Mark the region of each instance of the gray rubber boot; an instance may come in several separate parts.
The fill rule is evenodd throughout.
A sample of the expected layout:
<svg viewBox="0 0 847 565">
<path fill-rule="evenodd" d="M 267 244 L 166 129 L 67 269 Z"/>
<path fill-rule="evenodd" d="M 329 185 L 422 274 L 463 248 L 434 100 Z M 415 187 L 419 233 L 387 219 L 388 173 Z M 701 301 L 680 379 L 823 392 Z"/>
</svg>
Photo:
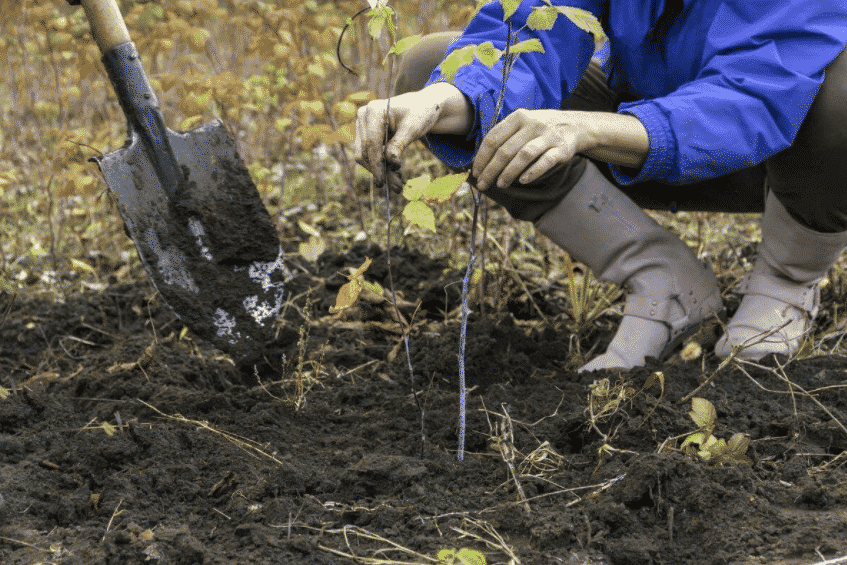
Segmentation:
<svg viewBox="0 0 847 565">
<path fill-rule="evenodd" d="M 589 162 L 584 174 L 570 192 L 553 208 L 542 216 L 535 224 L 538 230 L 592 270 L 596 277 L 629 288 L 621 324 L 606 352 L 582 367 L 580 371 L 617 368 L 627 369 L 644 364 L 646 355 L 663 360 L 687 337 L 696 332 L 707 316 L 723 313 L 723 306 L 714 273 L 711 268 L 699 261 L 688 247 L 676 236 L 660 226 L 615 186 L 606 179 L 593 163 Z"/>
<path fill-rule="evenodd" d="M 799 348 L 802 340 L 810 330 L 820 304 L 819 283 L 847 246 L 847 232 L 835 233 L 820 233 L 805 227 L 793 218 L 771 191 L 767 196 L 765 211 L 762 217 L 762 239 L 758 246 L 759 255 L 753 269 L 742 282 L 739 289 L 744 296 L 738 309 L 715 348 L 715 353 L 722 358 L 729 356 L 735 346 L 740 346 L 738 357 L 750 360 L 757 360 L 771 353 L 792 356 Z"/>
</svg>

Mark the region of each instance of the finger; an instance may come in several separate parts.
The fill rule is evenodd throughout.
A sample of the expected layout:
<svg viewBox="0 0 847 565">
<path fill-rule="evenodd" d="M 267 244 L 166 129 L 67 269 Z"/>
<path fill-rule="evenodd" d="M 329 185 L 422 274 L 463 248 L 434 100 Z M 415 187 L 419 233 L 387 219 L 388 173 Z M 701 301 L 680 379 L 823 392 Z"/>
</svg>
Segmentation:
<svg viewBox="0 0 847 565">
<path fill-rule="evenodd" d="M 371 103 L 369 106 L 366 120 L 367 136 L 367 144 L 364 149 L 366 153 L 366 158 L 370 166 L 369 169 L 373 175 L 376 183 L 380 185 L 385 181 L 385 175 L 384 144 L 386 123 L 385 118 L 385 108 L 384 104 L 375 104 Z"/>
<path fill-rule="evenodd" d="M 394 193 L 399 194 L 401 193 L 404 185 L 405 185 L 405 181 L 404 177 L 402 173 L 399 169 L 392 169 L 388 171 L 388 178 L 387 182 L 389 187 Z"/>
<path fill-rule="evenodd" d="M 551 148 L 551 144 L 543 138 L 536 138 L 520 147 L 512 159 L 503 169 L 496 180 L 498 187 L 503 188 L 512 185 L 519 175 L 528 168 Z"/>
<path fill-rule="evenodd" d="M 497 124 L 487 133 L 482 142 L 473 163 L 472 173 L 475 177 L 480 178 L 483 171 L 499 148 L 521 128 L 521 121 L 514 112 Z"/>
<path fill-rule="evenodd" d="M 364 158 L 363 147 L 363 139 L 367 134 L 365 126 L 364 112 L 365 112 L 364 108 L 358 108 L 356 122 L 356 134 L 354 142 L 354 158 L 357 163 L 367 168 L 367 166 Z"/>
<path fill-rule="evenodd" d="M 521 129 L 499 147 L 485 166 L 478 178 L 478 188 L 483 191 L 494 184 L 500 176 L 504 169 L 511 163 L 522 148 L 532 141 L 535 136 L 534 133 L 526 129 Z M 517 171 L 514 174 L 515 177 L 521 171 Z M 531 161 L 526 161 L 527 167 Z"/>
<path fill-rule="evenodd" d="M 401 167 L 401 156 L 409 144 L 427 134 L 437 122 L 442 108 L 437 106 L 426 108 L 421 112 L 408 113 L 397 126 L 394 134 L 385 149 L 385 155 L 389 163 L 396 168 Z"/>
<path fill-rule="evenodd" d="M 567 162 L 574 157 L 574 153 L 562 147 L 552 147 L 543 154 L 525 171 L 520 175 L 519 182 L 523 184 L 529 184 L 535 181 L 546 173 L 551 169 L 558 164 Z"/>
</svg>

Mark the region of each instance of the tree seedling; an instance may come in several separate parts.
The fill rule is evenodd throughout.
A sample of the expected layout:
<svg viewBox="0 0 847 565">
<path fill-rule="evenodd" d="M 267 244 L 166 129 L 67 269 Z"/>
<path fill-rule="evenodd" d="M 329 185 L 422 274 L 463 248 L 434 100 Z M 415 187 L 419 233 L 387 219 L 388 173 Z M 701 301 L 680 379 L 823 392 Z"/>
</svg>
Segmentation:
<svg viewBox="0 0 847 565">
<path fill-rule="evenodd" d="M 749 446 L 749 439 L 741 433 L 736 433 L 727 441 L 723 439 L 716 438 L 713 434 L 716 417 L 716 410 L 711 402 L 703 398 L 695 397 L 692 401 L 692 410 L 688 413 L 698 427 L 698 431 L 689 435 L 683 442 L 681 446 L 682 451 L 691 456 L 696 455 L 708 462 L 717 465 L 732 461 L 752 465 L 752 461 L 745 455 Z"/>
</svg>

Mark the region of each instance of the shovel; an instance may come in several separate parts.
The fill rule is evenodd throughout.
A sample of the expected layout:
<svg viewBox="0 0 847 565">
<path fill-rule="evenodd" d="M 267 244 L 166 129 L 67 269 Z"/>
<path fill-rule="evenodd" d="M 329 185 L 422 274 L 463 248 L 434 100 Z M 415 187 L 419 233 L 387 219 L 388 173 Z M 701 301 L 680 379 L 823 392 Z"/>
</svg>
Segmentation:
<svg viewBox="0 0 847 565">
<path fill-rule="evenodd" d="M 166 127 L 156 98 L 115 0 L 81 0 L 109 77 L 127 120 L 128 136 L 123 148 L 92 159 L 97 163 L 137 249 L 137 253 L 156 289 L 171 309 L 192 332 L 240 361 L 259 359 L 264 346 L 274 339 L 275 322 L 283 303 L 286 272 L 277 232 L 225 126 L 217 120 L 188 132 L 174 132 Z"/>
</svg>

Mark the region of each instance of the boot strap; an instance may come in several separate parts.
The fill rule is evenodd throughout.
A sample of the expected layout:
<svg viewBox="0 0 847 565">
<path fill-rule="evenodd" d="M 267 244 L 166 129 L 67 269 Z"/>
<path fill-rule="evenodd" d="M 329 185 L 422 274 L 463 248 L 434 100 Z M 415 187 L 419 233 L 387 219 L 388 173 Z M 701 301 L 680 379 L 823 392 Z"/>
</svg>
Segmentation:
<svg viewBox="0 0 847 565">
<path fill-rule="evenodd" d="M 739 287 L 739 292 L 744 295 L 759 295 L 769 297 L 807 312 L 813 320 L 817 315 L 820 303 L 820 290 L 817 284 L 810 286 L 801 286 L 772 275 L 761 272 L 750 272 L 743 280 Z"/>
</svg>

